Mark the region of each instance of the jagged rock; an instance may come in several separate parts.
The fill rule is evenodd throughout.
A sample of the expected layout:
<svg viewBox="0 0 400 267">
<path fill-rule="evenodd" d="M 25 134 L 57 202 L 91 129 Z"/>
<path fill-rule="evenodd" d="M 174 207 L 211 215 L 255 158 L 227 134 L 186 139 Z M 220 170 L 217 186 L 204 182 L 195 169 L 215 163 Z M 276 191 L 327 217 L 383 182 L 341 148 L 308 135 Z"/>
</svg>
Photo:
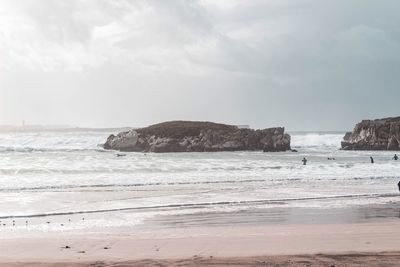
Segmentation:
<svg viewBox="0 0 400 267">
<path fill-rule="evenodd" d="M 343 138 L 344 141 L 349 141 L 352 134 L 352 132 L 346 132 L 344 137 Z"/>
<path fill-rule="evenodd" d="M 343 150 L 400 150 L 400 117 L 396 117 L 392 118 L 388 118 L 372 120 L 364 120 L 357 124 L 354 129 L 352 133 L 346 133 L 341 144 Z"/>
<path fill-rule="evenodd" d="M 122 132 L 116 135 L 110 135 L 104 145 L 104 149 L 110 149 L 123 151 L 142 152 L 192 152 L 223 151 L 262 150 L 266 152 L 285 151 L 290 149 L 290 136 L 284 132 L 284 127 L 269 128 L 263 130 L 243 129 L 235 126 L 208 122 L 178 121 L 172 121 L 153 125 L 148 127 Z"/>
</svg>

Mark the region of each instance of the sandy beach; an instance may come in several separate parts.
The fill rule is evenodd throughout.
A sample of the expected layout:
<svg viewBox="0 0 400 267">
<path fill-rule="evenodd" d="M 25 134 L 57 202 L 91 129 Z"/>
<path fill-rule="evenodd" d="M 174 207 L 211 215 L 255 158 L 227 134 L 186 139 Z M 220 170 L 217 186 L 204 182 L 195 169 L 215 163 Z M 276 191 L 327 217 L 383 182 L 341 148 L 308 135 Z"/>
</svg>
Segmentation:
<svg viewBox="0 0 400 267">
<path fill-rule="evenodd" d="M 46 234 L 42 237 L 2 239 L 0 243 L 0 258 L 1 266 L 50 266 L 54 265 L 77 266 L 182 266 L 190 265 L 203 266 L 211 265 L 216 266 L 316 266 L 324 265 L 335 266 L 361 266 L 366 263 L 370 266 L 397 266 L 400 259 L 400 222 L 384 222 L 380 223 L 344 224 L 270 225 L 245 227 L 241 226 L 186 228 L 163 230 L 140 233 L 127 233 L 121 232 L 119 236 L 95 235 L 80 235 Z"/>
</svg>

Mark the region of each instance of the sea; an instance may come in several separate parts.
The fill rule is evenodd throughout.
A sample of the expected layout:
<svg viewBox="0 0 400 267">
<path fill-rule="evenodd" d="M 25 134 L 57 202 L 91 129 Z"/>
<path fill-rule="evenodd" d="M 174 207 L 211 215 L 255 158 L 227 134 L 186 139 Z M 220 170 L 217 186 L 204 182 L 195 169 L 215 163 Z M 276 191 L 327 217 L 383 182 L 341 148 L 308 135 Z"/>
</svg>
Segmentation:
<svg viewBox="0 0 400 267">
<path fill-rule="evenodd" d="M 117 156 L 117 151 L 104 150 L 102 145 L 113 131 L 109 129 L 61 129 L 24 131 L 4 130 L 0 132 L 0 234 L 7 237 L 18 234 L 50 232 L 96 232 L 107 233 L 119 229 L 140 229 L 199 226 L 215 226 L 233 224 L 312 223 L 353 222 L 386 219 L 398 220 L 400 216 L 398 183 L 400 179 L 400 161 L 392 160 L 394 152 L 382 151 L 341 151 L 340 144 L 345 132 L 291 132 L 291 145 L 297 152 L 282 152 L 266 153 L 260 152 L 154 153 L 122 153 L 126 156 Z M 304 157 L 308 160 L 307 165 L 301 164 Z M 375 163 L 370 164 L 370 156 L 374 157 Z"/>
</svg>

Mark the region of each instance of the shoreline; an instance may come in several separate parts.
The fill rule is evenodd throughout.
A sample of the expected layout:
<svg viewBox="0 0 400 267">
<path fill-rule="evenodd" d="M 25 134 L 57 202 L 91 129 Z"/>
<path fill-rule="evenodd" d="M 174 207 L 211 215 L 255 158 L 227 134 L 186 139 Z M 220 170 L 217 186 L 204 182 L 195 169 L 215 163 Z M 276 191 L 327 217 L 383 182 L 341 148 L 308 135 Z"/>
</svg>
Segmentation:
<svg viewBox="0 0 400 267">
<path fill-rule="evenodd" d="M 0 216 L 0 231 L 4 237 L 22 238 L 27 237 L 40 237 L 44 235 L 80 235 L 81 232 L 93 235 L 118 235 L 122 232 L 149 232 L 161 230 L 167 230 L 172 232 L 177 228 L 189 229 L 193 228 L 234 227 L 250 227 L 284 225 L 292 225 L 357 224 L 395 222 L 400 221 L 399 198 L 396 194 L 390 194 L 382 199 L 384 203 L 367 204 L 363 202 L 372 196 L 351 198 L 344 196 L 343 201 L 349 199 L 353 202 L 360 201 L 364 204 L 354 204 L 342 207 L 347 203 L 337 203 L 338 197 L 317 199 L 321 202 L 314 208 L 308 199 L 297 200 L 297 204 L 278 200 L 270 202 L 273 204 L 262 204 L 250 207 L 240 203 L 233 207 L 229 204 L 224 204 L 223 209 L 207 209 L 210 205 L 204 206 L 200 204 L 187 207 L 189 205 L 178 205 L 156 208 L 121 208 L 99 212 L 71 212 L 57 211 L 57 213 L 34 216 L 20 215 Z M 289 204 L 295 204 L 301 206 L 293 206 Z"/>
<path fill-rule="evenodd" d="M 400 222 L 383 222 L 379 223 L 343 224 L 311 224 L 289 225 L 207 227 L 158 230 L 141 233 L 131 233 L 116 235 L 95 235 L 91 234 L 71 235 L 52 234 L 38 238 L 0 238 L 0 267 L 11 263 L 26 264 L 33 263 L 38 264 L 51 263 L 88 264 L 100 261 L 106 263 L 125 262 L 130 261 L 134 264 L 147 259 L 160 260 L 172 263 L 184 259 L 219 259 L 223 261 L 235 259 L 249 262 L 254 258 L 280 256 L 284 259 L 294 257 L 293 255 L 308 255 L 312 259 L 321 254 L 353 254 L 366 253 L 370 256 L 384 253 L 395 252 L 390 256 L 400 260 L 399 250 L 400 246 Z"/>
</svg>

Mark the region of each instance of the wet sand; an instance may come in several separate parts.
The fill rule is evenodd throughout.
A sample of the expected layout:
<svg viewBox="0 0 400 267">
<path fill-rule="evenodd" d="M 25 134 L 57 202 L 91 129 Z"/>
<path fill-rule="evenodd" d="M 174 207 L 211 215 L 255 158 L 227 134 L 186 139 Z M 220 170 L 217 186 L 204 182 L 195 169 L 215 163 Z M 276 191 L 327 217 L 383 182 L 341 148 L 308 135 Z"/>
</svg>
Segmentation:
<svg viewBox="0 0 400 267">
<path fill-rule="evenodd" d="M 379 223 L 331 224 L 270 225 L 260 226 L 195 227 L 174 229 L 161 229 L 148 232 L 122 232 L 118 235 L 68 235 L 55 233 L 33 238 L 2 238 L 0 244 L 0 262 L 2 266 L 22 266 L 50 266 L 54 265 L 75 266 L 175 266 L 189 265 L 206 266 L 230 266 L 234 265 L 247 266 L 318 266 L 326 264 L 337 266 L 379 266 L 396 266 L 400 260 L 400 222 L 383 222 Z"/>
<path fill-rule="evenodd" d="M 398 266 L 400 259 L 400 252 L 382 252 L 380 253 L 362 253 L 330 254 L 301 255 L 277 256 L 251 257 L 245 257 L 239 258 L 235 257 L 227 258 L 212 258 L 196 257 L 170 260 L 166 259 L 162 260 L 144 259 L 144 260 L 112 262 L 110 261 L 74 262 L 33 263 L 0 263 L 0 266 L 7 266 L 14 267 L 18 266 L 33 267 L 48 267 L 53 266 L 70 267 L 84 267 L 88 266 L 93 267 L 138 267 L 157 266 L 161 267 L 166 266 L 204 266 L 225 267 L 229 266 L 260 267 L 278 267 L 286 266 L 309 267 L 333 266 L 337 267 L 344 266 L 349 267 L 374 266 L 378 267 L 385 266 Z"/>
<path fill-rule="evenodd" d="M 400 261 L 400 234 L 399 201 L 382 204 L 353 206 L 348 207 L 314 208 L 283 207 L 253 209 L 233 212 L 199 212 L 184 214 L 150 216 L 141 224 L 104 225 L 95 223 L 102 219 L 105 223 L 111 218 L 126 215 L 127 211 L 28 218 L 3 218 L 0 230 L 0 266 L 322 266 L 397 266 Z"/>
</svg>

